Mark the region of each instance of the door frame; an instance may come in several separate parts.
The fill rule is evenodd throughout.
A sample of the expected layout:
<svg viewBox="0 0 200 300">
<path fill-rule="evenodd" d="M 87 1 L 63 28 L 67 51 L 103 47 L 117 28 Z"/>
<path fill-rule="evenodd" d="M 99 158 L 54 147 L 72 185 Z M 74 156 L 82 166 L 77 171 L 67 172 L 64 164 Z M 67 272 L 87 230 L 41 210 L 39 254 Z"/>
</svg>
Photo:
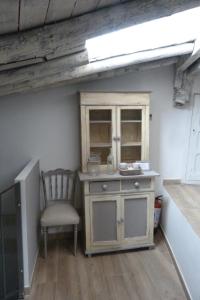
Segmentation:
<svg viewBox="0 0 200 300">
<path fill-rule="evenodd" d="M 186 158 L 187 162 L 186 163 L 185 178 L 184 182 L 186 183 L 193 184 L 200 184 L 200 180 L 190 179 L 190 173 L 189 168 L 190 170 L 190 165 L 191 159 L 190 161 L 191 147 L 192 132 L 193 118 L 194 114 L 195 100 L 195 96 L 197 96 L 197 94 L 200 98 L 200 93 L 198 92 L 197 92 L 193 94 L 192 101 L 191 113 L 189 129 L 188 136 L 189 134 L 189 140 L 187 153 Z"/>
</svg>

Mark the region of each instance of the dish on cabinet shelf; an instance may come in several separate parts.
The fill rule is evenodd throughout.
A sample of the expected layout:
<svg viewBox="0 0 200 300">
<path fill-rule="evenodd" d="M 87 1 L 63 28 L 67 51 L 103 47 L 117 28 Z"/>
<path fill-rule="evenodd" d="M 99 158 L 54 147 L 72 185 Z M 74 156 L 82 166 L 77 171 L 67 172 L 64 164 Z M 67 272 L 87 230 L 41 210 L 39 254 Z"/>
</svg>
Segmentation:
<svg viewBox="0 0 200 300">
<path fill-rule="evenodd" d="M 136 165 L 133 163 L 120 163 L 119 166 L 119 171 L 120 175 L 126 176 L 135 175 L 140 175 L 142 174 L 142 170 L 140 166 Z"/>
</svg>

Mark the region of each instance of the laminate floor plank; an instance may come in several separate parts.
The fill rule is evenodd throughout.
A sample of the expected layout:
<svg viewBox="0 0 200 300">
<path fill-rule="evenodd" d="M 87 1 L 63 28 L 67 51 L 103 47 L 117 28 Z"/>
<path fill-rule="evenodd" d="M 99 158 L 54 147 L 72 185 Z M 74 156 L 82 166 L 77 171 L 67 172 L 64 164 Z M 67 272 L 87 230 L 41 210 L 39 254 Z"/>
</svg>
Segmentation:
<svg viewBox="0 0 200 300">
<path fill-rule="evenodd" d="M 26 297 L 27 300 L 124 300 L 187 300 L 174 265 L 169 253 L 165 242 L 159 230 L 155 237 L 156 246 L 154 250 L 131 251 L 97 255 L 90 258 L 84 256 L 79 246 L 76 257 L 75 258 L 68 241 L 60 240 L 51 241 L 48 246 L 48 256 L 46 260 L 39 256 L 36 267 L 30 296 Z"/>
</svg>

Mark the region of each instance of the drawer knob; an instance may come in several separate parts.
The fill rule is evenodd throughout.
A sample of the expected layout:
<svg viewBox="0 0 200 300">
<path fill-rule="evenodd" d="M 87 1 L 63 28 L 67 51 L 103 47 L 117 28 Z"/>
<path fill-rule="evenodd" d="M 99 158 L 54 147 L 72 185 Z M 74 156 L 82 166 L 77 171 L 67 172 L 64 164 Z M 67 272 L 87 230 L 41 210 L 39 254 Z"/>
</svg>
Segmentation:
<svg viewBox="0 0 200 300">
<path fill-rule="evenodd" d="M 108 187 L 107 184 L 103 184 L 102 187 L 103 190 L 106 191 Z"/>
<path fill-rule="evenodd" d="M 135 188 L 139 188 L 140 185 L 139 182 L 135 182 L 134 185 Z"/>
</svg>

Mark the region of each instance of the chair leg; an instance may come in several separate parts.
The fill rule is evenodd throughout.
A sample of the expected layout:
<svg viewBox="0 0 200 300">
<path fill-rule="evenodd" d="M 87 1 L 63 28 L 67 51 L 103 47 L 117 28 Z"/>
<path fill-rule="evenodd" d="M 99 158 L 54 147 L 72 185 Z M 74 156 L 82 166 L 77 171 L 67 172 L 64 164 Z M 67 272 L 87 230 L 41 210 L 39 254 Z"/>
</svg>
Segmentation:
<svg viewBox="0 0 200 300">
<path fill-rule="evenodd" d="M 43 228 L 44 240 L 44 257 L 46 260 L 47 256 L 47 246 L 48 232 L 48 228 L 46 227 Z"/>
<path fill-rule="evenodd" d="M 76 256 L 77 250 L 77 245 L 78 231 L 78 225 L 76 225 L 78 224 L 74 225 L 74 256 Z"/>
</svg>

